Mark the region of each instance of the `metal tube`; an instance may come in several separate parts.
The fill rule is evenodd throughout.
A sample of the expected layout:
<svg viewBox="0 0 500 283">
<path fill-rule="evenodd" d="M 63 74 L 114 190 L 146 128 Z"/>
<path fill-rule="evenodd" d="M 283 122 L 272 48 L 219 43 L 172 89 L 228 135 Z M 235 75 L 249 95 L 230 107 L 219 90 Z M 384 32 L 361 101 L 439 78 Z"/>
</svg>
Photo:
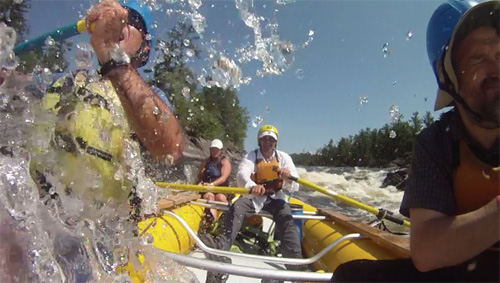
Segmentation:
<svg viewBox="0 0 500 283">
<path fill-rule="evenodd" d="M 208 247 L 198 238 L 196 234 L 182 218 L 172 212 L 168 211 L 164 211 L 164 213 L 173 217 L 179 221 L 184 227 L 195 241 L 198 246 L 205 252 L 216 255 L 221 256 L 234 256 L 243 258 L 260 260 L 266 262 L 270 262 L 287 264 L 294 265 L 303 265 L 310 264 L 318 260 L 323 256 L 329 251 L 342 242 L 348 240 L 358 238 L 365 238 L 358 233 L 349 234 L 342 237 L 338 239 L 315 255 L 311 257 L 306 259 L 292 258 L 285 258 L 266 256 L 262 256 L 250 254 L 235 253 L 233 252 L 220 250 Z"/>
<path fill-rule="evenodd" d="M 213 202 L 207 202 L 207 203 L 195 201 L 193 203 L 193 201 L 189 203 L 191 204 L 201 206 L 213 209 L 222 210 L 226 211 L 230 208 L 225 204 L 224 205 L 216 203 L 214 204 L 210 204 Z M 317 220 L 324 220 L 328 218 L 326 216 L 316 215 L 293 215 L 291 216 L 295 219 Z M 254 214 L 257 215 L 272 218 L 272 214 L 262 213 L 257 213 L 259 214 Z"/>
<path fill-rule="evenodd" d="M 317 282 L 329 282 L 334 273 L 322 273 L 299 271 L 280 270 L 272 269 L 265 269 L 231 264 L 214 261 L 206 259 L 201 259 L 174 253 L 169 252 L 165 252 L 165 255 L 175 261 L 184 265 L 200 269 L 207 270 L 214 272 L 225 273 L 242 276 L 255 278 L 268 279 L 294 281 Z"/>
</svg>

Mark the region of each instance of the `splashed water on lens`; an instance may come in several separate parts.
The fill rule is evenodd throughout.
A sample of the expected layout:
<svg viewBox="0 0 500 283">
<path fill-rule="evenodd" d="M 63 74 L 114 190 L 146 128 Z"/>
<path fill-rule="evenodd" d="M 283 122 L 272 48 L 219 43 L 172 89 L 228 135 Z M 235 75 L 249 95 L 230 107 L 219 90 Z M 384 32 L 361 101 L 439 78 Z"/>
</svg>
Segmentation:
<svg viewBox="0 0 500 283">
<path fill-rule="evenodd" d="M 204 86 L 209 87 L 215 86 L 223 88 L 233 88 L 238 89 L 242 81 L 242 77 L 241 70 L 237 64 L 232 60 L 222 55 L 218 60 L 213 63 L 210 69 L 210 73 L 203 69 L 199 79 L 200 83 Z"/>
<path fill-rule="evenodd" d="M 387 58 L 390 54 L 389 47 L 389 43 L 384 43 L 383 47 L 382 48 L 382 53 L 384 58 Z"/>
<path fill-rule="evenodd" d="M 18 65 L 18 60 L 16 56 L 13 51 L 17 36 L 16 31 L 12 28 L 7 26 L 5 23 L 1 22 L 0 25 L 0 67 L 6 68 L 8 70 L 14 70 Z"/>
<path fill-rule="evenodd" d="M 130 58 L 127 54 L 119 44 L 115 44 L 113 48 L 110 52 L 111 59 L 112 59 L 117 62 L 121 62 L 129 64 L 130 62 Z"/>
<path fill-rule="evenodd" d="M 252 127 L 256 128 L 264 121 L 261 116 L 256 116 L 252 119 L 251 123 Z"/>
<path fill-rule="evenodd" d="M 362 105 L 367 104 L 368 102 L 368 96 L 360 96 L 359 99 L 359 104 Z"/>
<path fill-rule="evenodd" d="M 193 26 L 197 33 L 201 35 L 204 31 L 206 26 L 206 21 L 204 16 L 197 11 L 196 11 L 191 14 L 191 18 Z"/>
<path fill-rule="evenodd" d="M 182 91 L 182 95 L 183 95 L 185 99 L 189 99 L 190 97 L 190 88 L 188 87 L 183 87 Z"/>
<path fill-rule="evenodd" d="M 295 2 L 295 0 L 276 0 L 276 3 L 279 5 L 287 5 Z"/>
<path fill-rule="evenodd" d="M 391 130 L 389 134 L 389 137 L 392 139 L 396 138 L 397 135 L 395 131 L 393 130 Z"/>
<path fill-rule="evenodd" d="M 304 71 L 301 69 L 297 69 L 295 73 L 296 77 L 299 79 L 303 79 L 304 77 Z"/>
<path fill-rule="evenodd" d="M 54 46 L 56 42 L 55 41 L 51 36 L 48 36 L 45 41 L 46 42 L 44 42 L 46 46 Z"/>
<path fill-rule="evenodd" d="M 189 4 L 192 9 L 197 10 L 201 7 L 202 3 L 202 1 L 200 0 L 188 0 Z"/>
<path fill-rule="evenodd" d="M 81 42 L 77 44 L 76 45 L 76 49 L 77 48 L 75 56 L 76 63 L 78 67 L 84 68 L 88 68 L 92 66 L 93 48 L 89 45 L 91 44 Z"/>
<path fill-rule="evenodd" d="M 391 104 L 390 110 L 391 122 L 393 123 L 397 123 L 399 121 L 400 117 L 399 107 L 398 106 L 393 104 L 392 106 Z"/>
<path fill-rule="evenodd" d="M 413 37 L 413 31 L 409 30 L 406 35 L 406 40 L 410 41 L 409 40 Z"/>
</svg>

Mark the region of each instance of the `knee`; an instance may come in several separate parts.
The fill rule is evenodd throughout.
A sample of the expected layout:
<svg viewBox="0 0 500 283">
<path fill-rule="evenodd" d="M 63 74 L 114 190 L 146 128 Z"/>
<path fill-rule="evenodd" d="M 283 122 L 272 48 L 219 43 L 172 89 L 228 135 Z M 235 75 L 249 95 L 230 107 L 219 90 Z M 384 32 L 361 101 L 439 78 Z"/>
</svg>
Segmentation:
<svg viewBox="0 0 500 283">
<path fill-rule="evenodd" d="M 203 197 L 205 199 L 210 201 L 214 201 L 215 199 L 215 198 L 214 194 L 210 193 L 205 193 Z"/>
<path fill-rule="evenodd" d="M 227 203 L 228 202 L 226 196 L 223 194 L 217 194 L 215 197 L 215 199 L 216 201 L 225 202 Z"/>
</svg>

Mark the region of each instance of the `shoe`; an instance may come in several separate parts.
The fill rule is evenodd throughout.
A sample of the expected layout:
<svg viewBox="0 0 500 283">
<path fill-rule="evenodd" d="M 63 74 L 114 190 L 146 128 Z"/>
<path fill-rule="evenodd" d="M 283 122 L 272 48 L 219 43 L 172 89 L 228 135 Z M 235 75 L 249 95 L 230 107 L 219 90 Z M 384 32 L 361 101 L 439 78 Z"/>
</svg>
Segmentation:
<svg viewBox="0 0 500 283">
<path fill-rule="evenodd" d="M 201 233 L 199 236 L 200 240 L 206 245 L 211 248 L 215 248 L 216 246 L 216 244 L 214 238 L 211 234 L 207 233 Z M 208 253 L 204 252 L 205 258 L 212 260 L 215 260 L 213 255 L 212 255 Z"/>
<path fill-rule="evenodd" d="M 222 283 L 226 282 L 228 278 L 228 274 L 207 271 L 206 283 Z M 204 233 L 199 235 L 199 237 L 208 247 L 213 248 L 217 247 L 217 245 L 212 235 L 207 233 Z M 227 257 L 214 255 L 204 252 L 206 258 L 211 260 L 214 261 L 226 263 L 231 263 L 231 259 Z"/>
</svg>

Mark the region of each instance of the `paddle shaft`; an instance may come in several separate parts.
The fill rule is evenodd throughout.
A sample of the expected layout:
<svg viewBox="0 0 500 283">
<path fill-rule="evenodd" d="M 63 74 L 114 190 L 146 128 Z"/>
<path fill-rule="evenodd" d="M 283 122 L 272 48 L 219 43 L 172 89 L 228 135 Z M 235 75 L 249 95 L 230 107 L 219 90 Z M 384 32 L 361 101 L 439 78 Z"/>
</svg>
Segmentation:
<svg viewBox="0 0 500 283">
<path fill-rule="evenodd" d="M 86 25 L 85 20 L 81 20 L 77 22 L 63 27 L 61 27 L 32 39 L 18 44 L 14 48 L 14 54 L 18 55 L 34 50 L 38 49 L 44 46 L 46 39 L 50 36 L 53 40 L 58 41 L 64 40 L 79 34 L 83 33 L 86 29 Z"/>
<path fill-rule="evenodd" d="M 250 194 L 250 190 L 244 188 L 236 187 L 211 186 L 207 186 L 187 184 L 180 184 L 160 182 L 156 182 L 156 185 L 163 188 L 168 188 L 188 191 L 203 192 L 221 193 L 228 194 Z"/>
<path fill-rule="evenodd" d="M 330 196 L 335 199 L 351 206 L 362 209 L 368 212 L 373 214 L 382 219 L 386 219 L 392 222 L 409 227 L 410 227 L 410 222 L 406 220 L 393 216 L 390 212 L 382 209 L 378 209 L 337 193 L 326 189 L 318 185 L 300 178 L 292 176 L 288 178 L 294 181 L 305 187 L 313 189 L 326 195 Z"/>
</svg>

